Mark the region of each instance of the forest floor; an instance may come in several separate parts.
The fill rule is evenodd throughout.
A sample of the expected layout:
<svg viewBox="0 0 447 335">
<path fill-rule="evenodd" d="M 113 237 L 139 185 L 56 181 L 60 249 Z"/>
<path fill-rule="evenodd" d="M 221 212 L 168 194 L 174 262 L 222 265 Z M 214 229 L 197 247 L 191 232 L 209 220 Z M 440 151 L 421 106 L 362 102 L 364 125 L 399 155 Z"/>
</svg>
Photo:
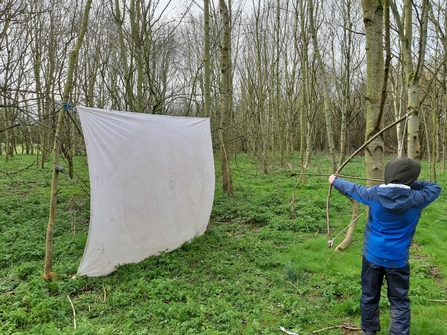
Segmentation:
<svg viewBox="0 0 447 335">
<path fill-rule="evenodd" d="M 170 334 L 285 334 L 282 329 L 298 334 L 359 334 L 360 315 L 359 311 L 361 255 L 365 214 L 360 217 L 351 246 L 343 252 L 336 251 L 335 246 L 343 240 L 342 230 L 349 224 L 351 213 L 350 202 L 336 191 L 332 191 L 330 206 L 331 225 L 334 247 L 328 249 L 326 230 L 326 199 L 328 191 L 327 177 L 330 172 L 330 162 L 320 154 L 307 170 L 307 182 L 303 184 L 299 175 L 298 157 L 291 158 L 287 169 L 270 165 L 268 174 L 261 173 L 257 161 L 246 155 L 238 155 L 232 160 L 234 192 L 232 198 L 222 194 L 221 180 L 216 176 L 216 189 L 209 230 L 175 251 L 148 258 L 140 263 L 120 266 L 110 276 L 94 278 L 78 276 L 74 277 L 82 257 L 88 233 L 90 204 L 87 157 L 74 157 L 75 178 L 69 179 L 65 174 L 60 177 L 53 261 L 54 281 L 48 282 L 42 278 L 45 254 L 45 238 L 48 219 L 51 182 L 51 160 L 42 170 L 35 156 L 17 155 L 8 162 L 0 161 L 0 334 Z M 412 335 L 447 335 L 447 195 L 444 191 L 436 201 L 423 211 L 411 250 L 411 272 Z M 389 305 L 384 286 L 380 304 L 382 328 L 378 335 L 386 335 L 389 324 Z M 343 175 L 364 177 L 364 160 L 356 157 L 343 171 Z M 446 189 L 447 173 L 437 168 L 437 182 Z M 428 162 L 422 162 L 423 170 L 420 179 L 430 179 Z"/>
</svg>

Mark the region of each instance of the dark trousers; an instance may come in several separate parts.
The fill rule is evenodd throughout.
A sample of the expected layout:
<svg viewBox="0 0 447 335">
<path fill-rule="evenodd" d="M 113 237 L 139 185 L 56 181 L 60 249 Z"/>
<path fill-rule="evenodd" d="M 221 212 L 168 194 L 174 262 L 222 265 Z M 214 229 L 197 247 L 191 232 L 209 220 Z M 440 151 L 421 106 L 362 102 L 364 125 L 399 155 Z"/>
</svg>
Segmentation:
<svg viewBox="0 0 447 335">
<path fill-rule="evenodd" d="M 410 270 L 409 264 L 402 268 L 385 268 L 371 263 L 363 256 L 361 280 L 362 278 L 362 294 L 360 299 L 361 315 L 361 326 L 365 333 L 375 334 L 375 332 L 380 330 L 379 304 L 381 289 L 384 277 L 386 278 L 388 289 L 387 293 L 390 304 L 390 322 L 389 335 L 410 335 L 410 301 L 408 297 Z"/>
</svg>

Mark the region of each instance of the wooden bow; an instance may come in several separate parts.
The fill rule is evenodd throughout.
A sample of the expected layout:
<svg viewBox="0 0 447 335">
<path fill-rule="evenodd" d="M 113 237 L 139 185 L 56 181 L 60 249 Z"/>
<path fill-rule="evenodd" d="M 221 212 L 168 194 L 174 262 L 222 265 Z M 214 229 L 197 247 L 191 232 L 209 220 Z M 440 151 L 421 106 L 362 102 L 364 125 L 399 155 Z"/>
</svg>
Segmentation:
<svg viewBox="0 0 447 335">
<path fill-rule="evenodd" d="M 370 143 L 376 138 L 384 132 L 388 130 L 397 124 L 401 122 L 410 116 L 410 115 L 417 110 L 415 109 L 409 111 L 403 116 L 376 133 L 368 140 L 361 146 L 342 164 L 340 166 L 334 174 L 337 176 L 341 171 L 352 159 L 354 157 Z M 333 244 L 331 237 L 329 207 L 332 185 L 329 185 L 326 206 L 327 225 L 328 247 L 331 248 Z M 442 64 L 440 64 L 436 70 L 435 73 L 429 82 L 428 87 L 425 94 L 419 102 L 419 107 L 427 97 L 431 86 L 435 80 L 436 76 L 440 69 Z M 383 94 L 381 99 L 380 106 L 380 110 L 381 112 L 379 118 L 381 117 L 384 105 L 385 99 L 385 94 Z M 384 79 L 383 92 L 386 92 L 387 72 Z M 389 59 L 387 55 L 386 63 L 390 64 L 389 63 Z M 444 58 L 447 59 L 447 57 Z"/>
<path fill-rule="evenodd" d="M 414 111 L 411 111 L 392 123 L 387 126 L 375 134 L 358 148 L 356 151 L 343 162 L 334 174 L 337 176 L 346 165 L 362 150 L 370 143 L 380 135 L 394 126 L 399 123 L 406 119 Z M 330 198 L 332 187 L 332 185 L 329 185 L 327 198 L 326 205 L 327 229 L 328 247 L 331 248 L 333 244 L 333 240 L 331 239 L 330 220 L 329 210 L 330 202 Z"/>
</svg>

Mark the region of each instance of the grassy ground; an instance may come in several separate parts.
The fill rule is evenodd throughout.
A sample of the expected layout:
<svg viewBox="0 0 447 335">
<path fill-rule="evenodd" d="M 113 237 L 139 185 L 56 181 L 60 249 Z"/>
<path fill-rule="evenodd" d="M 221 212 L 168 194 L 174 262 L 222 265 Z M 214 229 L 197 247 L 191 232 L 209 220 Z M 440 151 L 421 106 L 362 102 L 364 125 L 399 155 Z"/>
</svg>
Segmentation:
<svg viewBox="0 0 447 335">
<path fill-rule="evenodd" d="M 51 176 L 51 166 L 43 170 L 39 168 L 35 157 L 18 155 L 7 164 L 0 161 L 0 334 L 282 334 L 280 326 L 299 334 L 350 334 L 361 334 L 354 329 L 359 327 L 360 270 L 362 237 L 365 215 L 360 218 L 352 246 L 343 253 L 327 248 L 326 217 L 327 176 L 330 164 L 322 156 L 314 159 L 306 184 L 297 183 L 296 169 L 285 170 L 273 167 L 268 175 L 259 174 L 257 164 L 247 156 L 238 155 L 232 163 L 235 194 L 231 199 L 222 195 L 218 178 L 210 231 L 171 253 L 149 258 L 140 263 L 121 266 L 110 276 L 101 278 L 71 277 L 77 270 L 86 241 L 89 219 L 88 174 L 85 157 L 75 157 L 76 178 L 69 180 L 65 174 L 61 176 L 56 228 L 54 240 L 54 282 L 46 282 L 42 279 Z M 443 192 L 439 199 L 423 212 L 412 249 L 411 266 L 412 335 L 447 334 L 447 227 L 446 196 Z M 350 221 L 350 202 L 334 190 L 331 197 L 331 220 L 333 237 L 343 230 Z M 363 159 L 357 158 L 343 170 L 343 175 L 360 176 L 365 173 Z M 384 288 L 381 301 L 382 334 L 387 334 L 389 306 Z M 447 184 L 447 174 L 438 170 L 438 181 L 444 188 Z M 420 179 L 428 178 L 426 162 Z M 291 216 L 291 201 L 295 192 L 294 212 Z M 335 241 L 335 245 L 343 239 L 342 234 Z"/>
</svg>

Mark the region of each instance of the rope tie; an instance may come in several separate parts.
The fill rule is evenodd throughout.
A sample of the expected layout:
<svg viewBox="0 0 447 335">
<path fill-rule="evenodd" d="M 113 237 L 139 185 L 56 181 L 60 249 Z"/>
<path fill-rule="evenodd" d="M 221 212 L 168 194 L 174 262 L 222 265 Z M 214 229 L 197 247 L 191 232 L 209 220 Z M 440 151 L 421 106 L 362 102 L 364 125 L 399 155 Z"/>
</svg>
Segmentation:
<svg viewBox="0 0 447 335">
<path fill-rule="evenodd" d="M 72 107 L 69 103 L 65 102 L 62 102 L 62 105 L 65 107 L 66 111 L 66 112 L 73 111 L 73 105 Z"/>
</svg>

